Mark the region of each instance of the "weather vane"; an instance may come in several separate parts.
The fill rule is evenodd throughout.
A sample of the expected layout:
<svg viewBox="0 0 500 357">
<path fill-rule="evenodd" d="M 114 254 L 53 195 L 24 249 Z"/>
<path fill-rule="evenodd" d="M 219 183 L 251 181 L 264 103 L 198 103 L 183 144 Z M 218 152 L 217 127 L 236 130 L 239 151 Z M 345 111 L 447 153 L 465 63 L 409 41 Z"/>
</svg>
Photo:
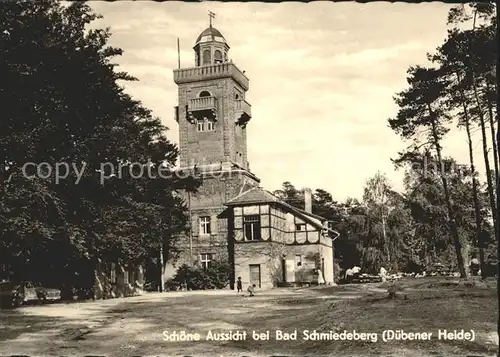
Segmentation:
<svg viewBox="0 0 500 357">
<path fill-rule="evenodd" d="M 212 19 L 215 18 L 215 13 L 211 12 L 213 11 L 208 11 L 209 15 L 210 27 L 212 27 Z"/>
</svg>

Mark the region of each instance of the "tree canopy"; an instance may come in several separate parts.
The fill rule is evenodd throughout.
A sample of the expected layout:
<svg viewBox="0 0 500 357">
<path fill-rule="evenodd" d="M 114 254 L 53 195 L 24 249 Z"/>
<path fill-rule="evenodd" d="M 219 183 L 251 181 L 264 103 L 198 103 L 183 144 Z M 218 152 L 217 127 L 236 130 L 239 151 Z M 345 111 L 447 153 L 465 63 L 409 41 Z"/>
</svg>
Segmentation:
<svg viewBox="0 0 500 357">
<path fill-rule="evenodd" d="M 140 262 L 147 258 L 151 249 L 156 250 L 163 245 L 172 251 L 175 247 L 175 236 L 186 229 L 185 205 L 176 190 L 196 188 L 197 182 L 191 178 L 180 179 L 170 173 L 178 155 L 177 147 L 166 136 L 167 129 L 149 109 L 126 93 L 122 83 L 137 80 L 128 74 L 117 70 L 112 58 L 122 54 L 122 50 L 107 45 L 111 33 L 109 29 L 87 29 L 98 16 L 83 2 L 73 2 L 67 6 L 52 0 L 4 3 L 0 8 L 0 101 L 2 112 L 0 127 L 0 260 L 14 266 L 22 266 L 25 275 L 42 274 L 49 256 L 53 271 L 73 273 L 76 265 L 86 262 L 92 264 L 100 259 L 128 262 Z"/>
</svg>

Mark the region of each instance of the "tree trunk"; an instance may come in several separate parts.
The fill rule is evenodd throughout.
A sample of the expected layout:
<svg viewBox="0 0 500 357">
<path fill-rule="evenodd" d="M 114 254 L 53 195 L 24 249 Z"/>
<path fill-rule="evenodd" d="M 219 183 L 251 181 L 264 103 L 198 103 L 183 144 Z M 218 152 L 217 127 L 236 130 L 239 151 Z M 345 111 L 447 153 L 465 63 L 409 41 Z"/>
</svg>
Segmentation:
<svg viewBox="0 0 500 357">
<path fill-rule="evenodd" d="M 382 216 L 382 231 L 384 243 L 386 257 L 387 259 L 387 267 L 390 271 L 391 267 L 391 263 L 390 248 L 390 242 L 388 242 L 387 234 L 386 229 L 386 220 L 384 214 Z"/>
<path fill-rule="evenodd" d="M 493 104 L 489 95 L 490 87 L 491 86 L 487 85 L 487 92 L 486 94 L 488 111 L 488 115 L 490 130 L 492 144 L 495 174 L 495 178 L 498 178 L 499 172 L 499 165 L 498 142 L 496 136 L 495 124 L 495 120 L 493 110 Z M 497 200 L 498 202 L 498 197 Z"/>
<path fill-rule="evenodd" d="M 479 250 L 480 262 L 481 276 L 484 280 L 486 272 L 484 257 L 484 244 L 482 240 L 481 214 L 480 209 L 478 195 L 478 185 L 476 177 L 476 173 L 474 161 L 473 151 L 473 147 L 470 128 L 470 119 L 465 95 L 462 89 L 461 93 L 462 104 L 464 112 L 465 125 L 467 136 L 468 145 L 469 153 L 469 158 L 472 174 L 472 182 L 473 196 L 475 216 L 476 230 L 476 244 Z M 457 71 L 456 74 L 459 84 L 461 81 L 460 76 Z"/>
<path fill-rule="evenodd" d="M 488 196 L 489 196 L 495 235 L 497 238 L 499 233 L 498 224 L 498 214 L 496 210 L 496 205 L 490 166 L 489 160 L 486 129 L 484 114 L 478 92 L 477 78 L 475 64 L 468 56 L 465 65 L 471 69 L 472 79 L 472 87 L 478 111 L 483 145 L 483 152 L 486 170 L 487 186 Z M 475 9 L 474 14 L 474 18 L 472 30 L 475 31 L 476 25 L 477 12 Z M 469 49 L 472 49 L 471 43 L 469 43 Z"/>
<path fill-rule="evenodd" d="M 457 257 L 457 261 L 461 278 L 467 278 L 467 272 L 464 265 L 464 259 L 462 253 L 462 249 L 460 240 L 455 220 L 455 218 L 448 186 L 448 182 L 446 178 L 445 174 L 442 169 L 441 169 L 439 174 L 442 182 L 444 191 L 447 210 L 447 220 L 449 224 L 451 239 L 454 243 L 456 253 Z M 436 125 L 434 117 L 435 115 L 429 103 L 427 106 L 429 111 L 430 117 L 434 119 L 432 119 L 432 135 L 434 140 L 434 144 L 437 156 L 439 167 L 441 168 L 443 167 L 442 160 L 442 156 L 440 143 Z"/>
<path fill-rule="evenodd" d="M 469 152 L 469 158 L 471 167 L 472 175 L 472 181 L 473 197 L 475 214 L 476 232 L 476 243 L 479 250 L 480 262 L 481 276 L 484 280 L 486 272 L 484 257 L 484 245 L 482 241 L 481 216 L 478 197 L 478 188 L 475 169 L 473 153 L 473 148 L 470 129 L 470 124 L 467 112 L 465 103 L 464 104 L 464 109 L 466 118 L 465 123 L 468 140 Z"/>
<path fill-rule="evenodd" d="M 500 143 L 500 101 L 497 101 L 497 143 Z M 497 22 L 500 17 L 500 8 L 499 4 L 496 4 L 496 11 L 497 25 L 496 40 L 497 44 L 500 40 L 500 24 Z M 500 234 L 497 230 L 496 234 L 497 248 L 497 272 L 500 260 Z M 497 291 L 498 307 L 500 310 L 500 273 L 497 273 Z M 497 176 L 497 198 L 500 197 L 500 176 Z M 497 334 L 500 338 L 500 314 L 498 314 L 497 329 Z M 497 71 L 496 69 L 497 76 L 500 72 L 500 59 L 497 53 Z M 500 213 L 496 212 L 498 218 L 500 217 Z M 499 346 L 498 356 L 500 357 L 500 348 Z M 500 156 L 500 152 L 496 153 Z"/>
<path fill-rule="evenodd" d="M 478 111 L 482 138 L 483 154 L 485 163 L 487 183 L 487 188 L 490 204 L 493 221 L 495 236 L 499 235 L 498 234 L 498 226 L 496 208 L 495 196 L 493 186 L 490 164 L 488 150 L 486 128 L 484 114 L 482 110 L 481 105 L 477 91 L 475 80 L 473 78 L 473 88 L 475 100 L 479 110 Z"/>
<path fill-rule="evenodd" d="M 165 285 L 164 278 L 164 259 L 163 246 L 163 242 L 162 242 L 159 253 L 160 277 L 160 283 L 159 292 L 163 292 L 164 290 L 164 283 Z"/>
</svg>

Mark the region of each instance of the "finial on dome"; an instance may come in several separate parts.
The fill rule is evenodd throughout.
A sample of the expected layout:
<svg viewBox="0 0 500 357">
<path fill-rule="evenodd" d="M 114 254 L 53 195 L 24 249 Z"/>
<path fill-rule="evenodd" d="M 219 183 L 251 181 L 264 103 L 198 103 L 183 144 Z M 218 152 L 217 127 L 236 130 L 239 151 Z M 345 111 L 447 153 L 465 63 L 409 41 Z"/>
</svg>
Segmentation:
<svg viewBox="0 0 500 357">
<path fill-rule="evenodd" d="M 215 13 L 214 13 L 211 11 L 207 12 L 209 13 L 209 27 L 212 28 L 212 19 L 215 18 Z"/>
</svg>

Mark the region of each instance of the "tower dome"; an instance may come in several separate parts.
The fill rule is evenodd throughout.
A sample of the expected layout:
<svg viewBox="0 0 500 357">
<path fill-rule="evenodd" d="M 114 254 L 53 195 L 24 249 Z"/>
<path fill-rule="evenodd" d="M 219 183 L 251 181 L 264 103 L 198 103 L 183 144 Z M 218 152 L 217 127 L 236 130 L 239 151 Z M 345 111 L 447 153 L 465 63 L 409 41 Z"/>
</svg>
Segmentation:
<svg viewBox="0 0 500 357">
<path fill-rule="evenodd" d="M 211 25 L 203 31 L 198 37 L 194 46 L 195 56 L 195 65 L 200 66 L 211 65 L 223 63 L 228 61 L 228 54 L 229 46 L 220 31 L 215 28 Z"/>
<path fill-rule="evenodd" d="M 202 43 L 213 42 L 218 42 L 227 44 L 227 43 L 220 31 L 215 28 L 211 27 L 210 27 L 206 29 L 198 36 L 198 37 L 196 41 L 195 46 Z"/>
</svg>

